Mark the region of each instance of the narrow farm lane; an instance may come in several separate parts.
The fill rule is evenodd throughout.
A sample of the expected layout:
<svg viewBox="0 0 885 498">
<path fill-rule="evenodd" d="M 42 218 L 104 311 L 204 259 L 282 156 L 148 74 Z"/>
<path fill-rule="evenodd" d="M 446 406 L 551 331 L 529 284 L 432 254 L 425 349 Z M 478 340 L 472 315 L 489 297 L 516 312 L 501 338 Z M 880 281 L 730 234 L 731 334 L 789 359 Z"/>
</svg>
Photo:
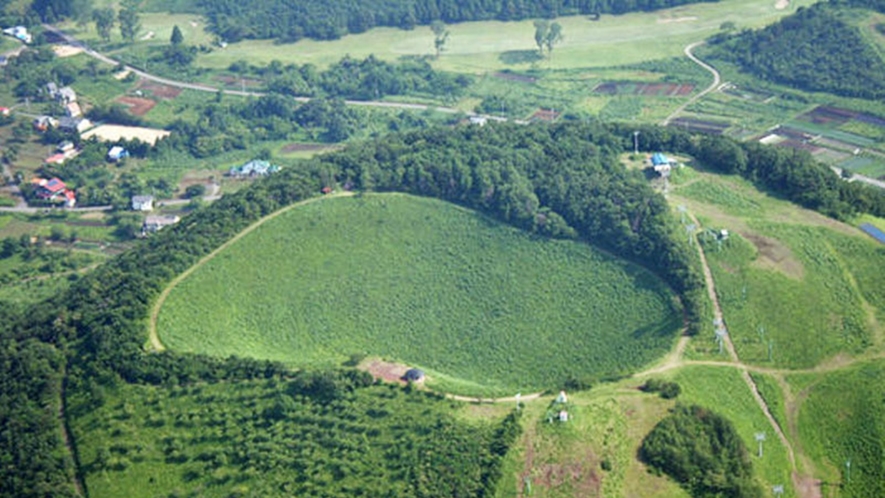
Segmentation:
<svg viewBox="0 0 885 498">
<path fill-rule="evenodd" d="M 713 82 L 705 89 L 681 105 L 662 121 L 661 125 L 666 126 L 688 107 L 709 93 L 719 88 L 721 81 L 720 73 L 713 67 L 697 58 L 693 53 L 693 49 L 705 43 L 704 41 L 700 41 L 691 44 L 685 47 L 684 52 L 687 57 L 713 75 Z"/>
</svg>

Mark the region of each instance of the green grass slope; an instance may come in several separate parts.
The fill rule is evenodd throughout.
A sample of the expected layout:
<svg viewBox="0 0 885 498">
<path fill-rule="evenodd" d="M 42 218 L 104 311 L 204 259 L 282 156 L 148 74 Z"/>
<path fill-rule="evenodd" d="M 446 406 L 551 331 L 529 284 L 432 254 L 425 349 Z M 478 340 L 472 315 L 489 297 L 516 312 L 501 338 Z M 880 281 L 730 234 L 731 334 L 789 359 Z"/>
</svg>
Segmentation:
<svg viewBox="0 0 885 498">
<path fill-rule="evenodd" d="M 885 381 L 885 362 L 879 361 L 827 374 L 800 393 L 800 397 L 808 396 L 801 407 L 798 420 L 800 437 L 807 452 L 818 465 L 829 487 L 840 488 L 839 497 L 862 497 L 885 496 L 885 469 L 882 458 L 885 453 L 885 415 L 882 385 Z M 850 477 L 845 463 L 850 460 Z"/>
<path fill-rule="evenodd" d="M 858 354 L 869 348 L 881 346 L 885 275 L 879 270 L 885 262 L 885 252 L 880 245 L 851 227 L 766 195 L 744 180 L 734 176 L 716 175 L 688 170 L 690 179 L 674 187 L 671 199 L 675 204 L 684 204 L 699 217 L 705 228 L 728 229 L 732 236 L 720 247 L 710 239 L 705 244 L 706 252 L 726 321 L 739 355 L 744 362 L 793 368 L 809 368 L 841 353 Z M 703 339 L 713 348 L 712 329 Z M 769 361 L 769 344 L 773 353 Z"/>
<path fill-rule="evenodd" d="M 226 356 L 234 354 L 282 361 L 299 367 L 338 364 L 355 352 L 376 355 L 427 368 L 431 383 L 447 390 L 475 394 L 505 393 L 551 387 L 571 376 L 587 378 L 628 372 L 666 352 L 681 321 L 666 287 L 650 273 L 578 242 L 542 239 L 441 201 L 398 195 L 371 195 L 320 201 L 289 211 L 261 226 L 198 269 L 173 289 L 160 311 L 158 329 L 161 340 L 173 350 Z"/>
</svg>

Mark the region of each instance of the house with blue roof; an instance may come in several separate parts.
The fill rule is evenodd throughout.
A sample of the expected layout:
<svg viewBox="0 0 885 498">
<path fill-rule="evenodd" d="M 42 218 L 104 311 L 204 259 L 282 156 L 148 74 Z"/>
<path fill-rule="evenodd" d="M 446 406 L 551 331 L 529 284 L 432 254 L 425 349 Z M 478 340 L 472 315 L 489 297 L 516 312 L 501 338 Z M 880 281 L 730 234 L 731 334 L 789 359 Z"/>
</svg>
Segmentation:
<svg viewBox="0 0 885 498">
<path fill-rule="evenodd" d="M 662 176 L 669 176 L 672 167 L 677 163 L 662 153 L 654 153 L 651 157 L 651 164 L 655 171 Z"/>
</svg>

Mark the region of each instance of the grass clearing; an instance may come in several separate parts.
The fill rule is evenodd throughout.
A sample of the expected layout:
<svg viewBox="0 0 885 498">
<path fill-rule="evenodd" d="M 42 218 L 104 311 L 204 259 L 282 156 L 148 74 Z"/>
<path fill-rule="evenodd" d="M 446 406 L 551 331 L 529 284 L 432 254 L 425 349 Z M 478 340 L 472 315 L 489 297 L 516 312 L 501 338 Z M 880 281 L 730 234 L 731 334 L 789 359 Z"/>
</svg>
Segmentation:
<svg viewBox="0 0 885 498">
<path fill-rule="evenodd" d="M 365 353 L 424 368 L 430 385 L 441 390 L 480 395 L 503 394 L 554 387 L 570 376 L 595 377 L 627 373 L 663 354 L 672 344 L 681 322 L 670 293 L 652 274 L 580 243 L 542 239 L 441 201 L 400 195 L 371 195 L 314 202 L 282 214 L 243 238 L 174 287 L 159 313 L 158 332 L 169 349 L 224 356 L 235 354 L 282 361 L 299 366 L 341 364 L 351 353 Z"/>
<path fill-rule="evenodd" d="M 793 0 L 789 9 L 777 10 L 771 0 L 726 0 L 716 3 L 700 3 L 651 13 L 634 13 L 618 16 L 603 16 L 600 21 L 592 21 L 586 16 L 561 17 L 556 20 L 563 26 L 564 40 L 554 49 L 553 58 L 538 60 L 532 21 L 508 22 L 495 21 L 462 23 L 448 26 L 451 34 L 443 56 L 432 63 L 439 69 L 472 73 L 506 69 L 608 67 L 681 56 L 684 46 L 718 32 L 723 22 L 732 21 L 740 28 L 758 27 L 769 24 L 793 12 L 795 8 L 812 4 L 815 0 Z M 433 35 L 428 27 L 422 26 L 410 31 L 388 28 L 377 28 L 363 34 L 351 35 L 335 41 L 302 40 L 295 44 L 278 44 L 271 40 L 243 41 L 198 57 L 197 65 L 216 69 L 225 68 L 237 60 L 247 60 L 254 64 L 266 64 L 275 59 L 287 63 L 312 63 L 323 67 L 338 61 L 345 54 L 361 58 L 373 54 L 382 59 L 393 60 L 403 56 L 428 56 L 434 54 Z M 676 19 L 696 18 L 679 22 L 671 22 Z"/>
</svg>

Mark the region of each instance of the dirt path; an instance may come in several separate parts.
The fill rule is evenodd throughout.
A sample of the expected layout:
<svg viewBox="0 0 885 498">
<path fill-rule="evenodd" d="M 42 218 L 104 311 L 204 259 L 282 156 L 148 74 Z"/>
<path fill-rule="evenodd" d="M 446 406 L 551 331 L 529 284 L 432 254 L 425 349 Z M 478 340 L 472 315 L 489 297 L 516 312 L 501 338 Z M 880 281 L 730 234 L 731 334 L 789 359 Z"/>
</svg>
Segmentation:
<svg viewBox="0 0 885 498">
<path fill-rule="evenodd" d="M 693 49 L 705 43 L 704 41 L 700 41 L 691 44 L 685 47 L 684 52 L 687 57 L 713 75 L 713 82 L 705 89 L 681 105 L 663 120 L 662 125 L 666 126 L 689 106 L 693 104 L 707 94 L 715 90 L 720 86 L 721 80 L 720 73 L 713 67 L 697 58 L 692 52 Z"/>
<path fill-rule="evenodd" d="M 151 310 L 149 325 L 149 338 L 151 349 L 156 352 L 164 351 L 165 347 L 159 339 L 157 331 L 157 324 L 158 316 L 163 304 L 171 291 L 182 281 L 200 267 L 215 257 L 225 249 L 268 221 L 292 209 L 307 204 L 330 198 L 352 196 L 352 192 L 342 192 L 333 193 L 322 197 L 316 197 L 297 202 L 274 212 L 257 221 L 211 252 L 202 258 L 195 264 L 172 280 L 161 293 Z"/>
</svg>

